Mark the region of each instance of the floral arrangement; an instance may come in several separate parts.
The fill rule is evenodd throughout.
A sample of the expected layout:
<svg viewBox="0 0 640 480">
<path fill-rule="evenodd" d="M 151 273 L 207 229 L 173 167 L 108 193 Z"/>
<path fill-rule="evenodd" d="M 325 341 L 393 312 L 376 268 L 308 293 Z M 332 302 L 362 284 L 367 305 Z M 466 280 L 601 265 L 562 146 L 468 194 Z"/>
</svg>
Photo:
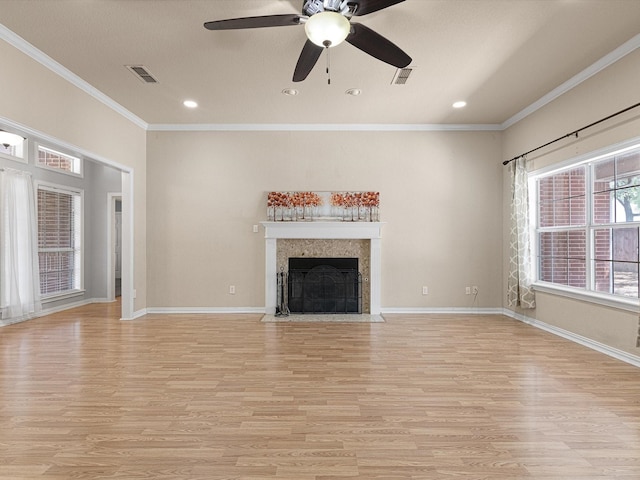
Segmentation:
<svg viewBox="0 0 640 480">
<path fill-rule="evenodd" d="M 272 221 L 304 221 L 317 219 L 339 221 L 379 221 L 379 211 L 380 197 L 379 192 L 307 192 L 269 192 L 267 198 L 267 218 Z"/>
<path fill-rule="evenodd" d="M 358 221 L 379 221 L 379 192 L 335 192 L 331 194 L 331 204 L 335 211 L 343 220 Z"/>
</svg>

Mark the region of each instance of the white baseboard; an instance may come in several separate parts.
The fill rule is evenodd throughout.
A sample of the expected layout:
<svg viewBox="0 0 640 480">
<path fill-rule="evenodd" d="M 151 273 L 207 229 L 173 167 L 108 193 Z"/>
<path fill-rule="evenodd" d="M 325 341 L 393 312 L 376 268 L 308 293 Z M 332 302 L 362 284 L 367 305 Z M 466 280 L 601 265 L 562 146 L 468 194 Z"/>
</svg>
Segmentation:
<svg viewBox="0 0 640 480">
<path fill-rule="evenodd" d="M 265 314 L 265 307 L 149 307 L 145 310 L 147 314 Z"/>
<path fill-rule="evenodd" d="M 147 314 L 148 312 L 146 308 L 144 308 L 133 312 L 133 313 L 131 317 L 125 318 L 124 317 L 119 320 L 125 321 L 128 321 L 135 320 Z"/>
<path fill-rule="evenodd" d="M 0 320 L 0 327 L 4 327 L 12 325 L 26 321 L 37 317 L 36 313 L 35 315 L 30 315 L 22 317 Z"/>
<path fill-rule="evenodd" d="M 503 308 L 478 308 L 456 307 L 427 308 L 417 307 L 385 307 L 380 309 L 382 314 L 463 314 L 476 315 L 503 314 Z"/>
<path fill-rule="evenodd" d="M 640 356 L 635 355 L 601 343 L 594 340 L 563 329 L 546 323 L 536 319 L 520 314 L 505 308 L 503 312 L 504 315 L 527 324 L 584 346 L 629 364 L 640 367 Z"/>
<path fill-rule="evenodd" d="M 23 317 L 11 319 L 0 321 L 0 326 L 6 326 L 15 324 L 52 314 L 61 312 L 70 309 L 94 303 L 93 299 L 87 299 L 79 301 L 70 303 L 54 307 L 44 308 L 37 313 Z"/>
<path fill-rule="evenodd" d="M 54 307 L 44 309 L 35 316 L 40 317 L 52 314 L 61 312 L 67 310 L 95 303 L 92 298 L 70 303 Z"/>
<path fill-rule="evenodd" d="M 115 298 L 114 300 L 109 299 L 105 297 L 106 298 L 93 298 L 91 302 L 92 303 L 111 303 L 115 302 Z"/>
<path fill-rule="evenodd" d="M 382 314 L 452 314 L 485 315 L 496 314 L 503 315 L 579 344 L 629 364 L 640 367 L 640 356 L 629 353 L 541 321 L 518 313 L 506 308 L 475 308 L 453 307 L 431 308 L 407 307 L 388 307 L 380 309 Z M 134 320 L 149 314 L 265 314 L 265 307 L 151 307 L 135 311 L 131 318 L 122 318 L 121 320 Z M 101 298 L 88 299 L 51 308 L 44 309 L 40 312 L 30 316 L 14 319 L 0 320 L 0 327 L 8 326 L 51 314 L 94 303 L 106 303 L 111 301 Z"/>
<path fill-rule="evenodd" d="M 265 307 L 150 307 L 135 311 L 130 318 L 120 318 L 124 321 L 135 320 L 151 313 L 160 314 L 265 314 Z M 113 301 L 105 298 L 95 298 L 66 304 L 56 307 L 44 309 L 37 314 L 32 315 L 15 319 L 0 320 L 0 327 L 23 322 L 32 319 L 56 313 L 70 309 L 94 303 L 109 303 Z"/>
</svg>

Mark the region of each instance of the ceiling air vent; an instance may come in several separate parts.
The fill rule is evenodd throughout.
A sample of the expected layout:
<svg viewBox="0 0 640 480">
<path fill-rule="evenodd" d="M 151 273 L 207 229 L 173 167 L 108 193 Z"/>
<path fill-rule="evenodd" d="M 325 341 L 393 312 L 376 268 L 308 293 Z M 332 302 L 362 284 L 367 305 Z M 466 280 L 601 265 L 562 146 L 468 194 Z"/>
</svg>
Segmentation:
<svg viewBox="0 0 640 480">
<path fill-rule="evenodd" d="M 396 73 L 392 82 L 392 84 L 397 85 L 402 85 L 406 84 L 409 77 L 412 72 L 414 67 L 408 68 L 410 67 L 408 67 L 404 68 L 398 69 Z"/>
<path fill-rule="evenodd" d="M 138 65 L 127 65 L 126 67 L 141 81 L 145 83 L 159 83 L 148 70 L 146 67 Z"/>
</svg>

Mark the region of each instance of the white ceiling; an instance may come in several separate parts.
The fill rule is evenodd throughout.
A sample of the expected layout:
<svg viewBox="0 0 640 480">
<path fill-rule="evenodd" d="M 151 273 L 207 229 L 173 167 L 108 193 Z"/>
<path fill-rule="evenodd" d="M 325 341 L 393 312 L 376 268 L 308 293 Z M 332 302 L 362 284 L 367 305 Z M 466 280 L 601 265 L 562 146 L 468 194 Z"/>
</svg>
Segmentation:
<svg viewBox="0 0 640 480">
<path fill-rule="evenodd" d="M 211 32 L 202 26 L 206 21 L 245 16 L 300 13 L 303 0 L 0 0 L 0 23 L 149 124 L 501 124 L 629 41 L 637 44 L 640 27 L 640 0 L 410 0 L 369 15 L 352 18 L 392 40 L 412 57 L 415 68 L 406 85 L 391 85 L 396 69 L 369 56 L 347 43 L 331 49 L 331 85 L 327 84 L 325 53 L 305 82 L 293 83 L 291 77 L 306 37 L 302 26 Z M 124 65 L 144 65 L 160 82 L 155 85 L 142 84 Z M 200 107 L 190 111 L 181 105 L 185 98 L 195 99 Z M 452 102 L 465 99 L 469 106 L 458 111 L 451 108 Z M 280 93 L 286 88 L 297 88 L 300 94 L 291 98 Z M 344 94 L 348 88 L 360 88 L 363 93 L 356 98 Z"/>
</svg>

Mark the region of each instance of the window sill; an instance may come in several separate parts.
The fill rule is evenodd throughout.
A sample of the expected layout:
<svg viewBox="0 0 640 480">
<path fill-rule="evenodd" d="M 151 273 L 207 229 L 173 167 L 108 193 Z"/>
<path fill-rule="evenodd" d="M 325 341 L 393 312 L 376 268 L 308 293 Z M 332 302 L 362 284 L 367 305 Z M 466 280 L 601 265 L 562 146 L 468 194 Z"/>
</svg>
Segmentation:
<svg viewBox="0 0 640 480">
<path fill-rule="evenodd" d="M 84 176 L 81 170 L 80 172 L 66 170 L 59 168 L 50 167 L 45 165 L 41 165 L 36 163 L 35 167 L 45 170 L 73 177 L 79 178 L 83 178 Z"/>
<path fill-rule="evenodd" d="M 42 303 L 45 304 L 76 297 L 83 296 L 87 290 L 81 289 L 78 290 L 74 290 L 45 296 L 42 297 Z"/>
<path fill-rule="evenodd" d="M 2 159 L 6 159 L 24 164 L 28 164 L 28 160 L 24 157 L 20 157 L 5 153 L 1 152 L 0 153 L 0 158 Z"/>
<path fill-rule="evenodd" d="M 637 313 L 640 306 L 640 302 L 638 298 L 623 297 L 585 290 L 563 286 L 539 282 L 533 284 L 534 290 L 541 292 L 578 300 Z"/>
</svg>

